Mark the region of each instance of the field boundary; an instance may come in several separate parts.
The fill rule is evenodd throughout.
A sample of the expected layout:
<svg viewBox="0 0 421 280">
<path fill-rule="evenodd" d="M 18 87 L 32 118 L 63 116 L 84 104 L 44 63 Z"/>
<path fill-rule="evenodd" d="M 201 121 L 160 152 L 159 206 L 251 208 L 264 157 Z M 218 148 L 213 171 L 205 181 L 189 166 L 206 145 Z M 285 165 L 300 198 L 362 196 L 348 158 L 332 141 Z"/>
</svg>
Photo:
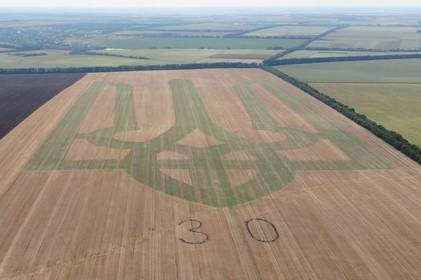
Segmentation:
<svg viewBox="0 0 421 280">
<path fill-rule="evenodd" d="M 353 108 L 348 106 L 325 94 L 310 86 L 308 83 L 302 82 L 272 67 L 263 66 L 262 69 L 290 83 L 337 111 L 359 125 L 365 128 L 375 135 L 421 165 L 421 148 L 416 145 L 411 143 L 397 132 L 389 130 L 374 121 L 369 119 L 365 115 L 358 112 Z"/>
<path fill-rule="evenodd" d="M 338 81 L 340 82 L 332 81 L 321 81 L 323 82 L 317 81 L 307 81 L 307 83 L 312 84 L 351 84 L 370 85 L 376 85 L 374 84 L 385 85 L 421 85 L 421 82 L 386 82 L 382 81 L 378 82 L 374 81 L 375 82 L 371 82 L 363 81 L 365 82 L 346 81 Z"/>
<path fill-rule="evenodd" d="M 255 62 L 251 63 L 239 62 L 226 62 L 204 63 L 171 64 L 151 65 L 133 65 L 111 66 L 57 67 L 23 68 L 0 68 L 0 75 L 15 74 L 38 74 L 61 73 L 89 73 L 112 72 L 144 71 L 167 70 L 183 70 L 206 69 L 240 68 L 257 68 L 284 65 L 305 64 L 326 63 L 343 62 L 362 61 L 385 60 L 412 59 L 416 59 L 421 58 L 421 53 L 378 55 L 349 56 L 337 57 L 296 58 L 282 59 L 277 59 L 291 52 L 302 49 L 300 48 L 287 50 L 283 53 L 271 57 L 260 63 Z M 80 52 L 86 54 L 102 56 L 110 56 L 136 59 L 143 60 L 147 60 L 150 58 L 139 56 L 130 56 L 91 52 Z"/>
<path fill-rule="evenodd" d="M 167 70 L 183 70 L 206 69 L 233 68 L 259 68 L 260 64 L 256 63 L 248 63 L 223 62 L 219 63 L 204 63 L 182 64 L 153 65 L 133 65 L 121 66 L 77 67 L 72 67 L 34 68 L 0 68 L 0 74 L 33 74 L 56 73 L 87 73 L 110 72 L 140 71 Z"/>
<path fill-rule="evenodd" d="M 283 39 L 306 39 L 310 40 L 319 35 L 295 35 L 263 36 L 253 36 L 255 35 L 250 36 L 246 35 L 249 33 L 269 29 L 280 27 L 291 26 L 298 26 L 294 24 L 275 24 L 273 25 L 258 27 L 253 29 L 245 30 L 237 32 L 224 35 L 223 37 L 228 38 L 262 38 Z M 308 26 L 327 27 L 331 27 L 334 25 L 298 25 L 301 26 Z"/>
<path fill-rule="evenodd" d="M 398 55 L 393 54 L 389 55 L 374 55 L 354 56 L 332 57 L 327 57 L 305 58 L 295 58 L 276 60 L 267 61 L 264 65 L 271 66 L 288 65 L 299 64 L 303 64 L 326 63 L 342 62 L 361 61 L 385 60 L 408 59 L 412 59 L 421 58 L 421 54 L 404 54 Z"/>
<path fill-rule="evenodd" d="M 275 61 L 284 56 L 295 51 L 304 49 L 308 46 L 313 42 L 324 37 L 341 29 L 348 27 L 347 25 L 338 25 L 312 38 L 306 41 L 302 44 L 294 48 L 291 48 L 284 51 L 275 55 L 268 59 L 263 61 L 264 66 L 265 65 L 269 64 L 273 61 Z"/>
<path fill-rule="evenodd" d="M 366 48 L 348 48 L 320 47 L 306 47 L 306 48 L 302 50 L 311 51 L 334 51 L 355 52 L 401 52 L 399 53 L 405 52 L 409 53 L 410 52 L 414 52 L 418 53 L 421 52 L 421 50 L 413 49 L 386 49 Z"/>
</svg>

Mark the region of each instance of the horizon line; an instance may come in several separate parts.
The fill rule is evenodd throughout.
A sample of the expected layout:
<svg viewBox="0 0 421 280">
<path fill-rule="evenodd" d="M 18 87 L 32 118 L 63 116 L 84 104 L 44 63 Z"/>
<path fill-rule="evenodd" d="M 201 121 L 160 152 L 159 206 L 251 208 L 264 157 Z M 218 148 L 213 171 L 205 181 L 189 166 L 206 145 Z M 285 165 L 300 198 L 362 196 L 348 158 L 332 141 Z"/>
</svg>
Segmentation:
<svg viewBox="0 0 421 280">
<path fill-rule="evenodd" d="M 316 6 L 310 5 L 295 6 L 281 5 L 257 5 L 235 6 L 237 5 L 219 6 L 206 5 L 200 6 L 164 6 L 160 7 L 156 6 L 132 6 L 120 7 L 112 5 L 99 7 L 93 6 L 66 6 L 68 5 L 60 6 L 1 6 L 0 4 L 0 9 L 25 9 L 46 10 L 69 9 L 75 9 L 92 10 L 96 9 L 105 10 L 111 9 L 118 10 L 147 9 L 161 10 L 168 9 L 202 9 L 206 8 L 213 9 L 235 9 L 239 10 L 256 9 L 254 8 L 261 9 L 319 9 L 323 8 L 336 9 L 379 9 L 377 8 L 386 9 L 400 9 L 421 8 L 421 3 L 418 5 L 369 5 L 365 6 L 359 5 L 320 5 Z"/>
</svg>

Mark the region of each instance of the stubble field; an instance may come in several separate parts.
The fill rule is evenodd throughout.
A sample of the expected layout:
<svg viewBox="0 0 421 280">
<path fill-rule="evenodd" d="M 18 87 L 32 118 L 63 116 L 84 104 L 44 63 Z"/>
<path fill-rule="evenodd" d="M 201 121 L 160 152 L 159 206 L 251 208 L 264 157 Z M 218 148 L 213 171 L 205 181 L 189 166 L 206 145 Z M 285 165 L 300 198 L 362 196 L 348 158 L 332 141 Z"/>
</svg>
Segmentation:
<svg viewBox="0 0 421 280">
<path fill-rule="evenodd" d="M 418 279 L 421 275 L 421 219 L 420 194 L 421 170 L 418 165 L 336 112 L 287 83 L 259 69 L 226 69 L 89 74 L 44 105 L 0 142 L 0 279 L 331 279 Z"/>
</svg>

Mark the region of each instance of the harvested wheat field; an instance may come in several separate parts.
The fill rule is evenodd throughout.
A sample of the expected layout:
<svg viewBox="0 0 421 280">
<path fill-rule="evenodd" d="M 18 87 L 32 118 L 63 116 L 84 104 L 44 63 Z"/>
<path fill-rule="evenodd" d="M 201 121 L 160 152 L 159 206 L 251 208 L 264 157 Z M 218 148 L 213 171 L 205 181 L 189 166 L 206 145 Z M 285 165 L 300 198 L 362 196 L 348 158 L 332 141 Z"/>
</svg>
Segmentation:
<svg viewBox="0 0 421 280">
<path fill-rule="evenodd" d="M 44 105 L 0 141 L 0 279 L 240 279 L 316 279 L 320 280 L 359 279 L 395 280 L 421 279 L 421 167 L 335 111 L 278 78 L 258 69 L 226 69 L 88 74 Z"/>
</svg>

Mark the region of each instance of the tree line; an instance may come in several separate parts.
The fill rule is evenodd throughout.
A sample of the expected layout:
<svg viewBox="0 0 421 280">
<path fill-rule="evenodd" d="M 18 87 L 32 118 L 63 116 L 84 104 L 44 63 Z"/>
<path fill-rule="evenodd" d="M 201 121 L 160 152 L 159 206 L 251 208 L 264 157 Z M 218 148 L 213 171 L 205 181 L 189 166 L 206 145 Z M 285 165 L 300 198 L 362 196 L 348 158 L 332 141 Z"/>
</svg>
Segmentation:
<svg viewBox="0 0 421 280">
<path fill-rule="evenodd" d="M 332 62 L 358 61 L 378 60 L 382 60 L 387 59 L 387 60 L 400 59 L 408 59 L 421 58 L 421 54 L 417 53 L 412 54 L 403 54 L 381 55 L 372 55 L 354 56 L 332 57 L 326 57 L 304 58 L 296 58 L 273 60 L 269 60 L 265 62 L 265 65 L 269 66 L 297 64 L 325 63 Z"/>
<path fill-rule="evenodd" d="M 314 97 L 347 117 L 356 123 L 365 128 L 378 137 L 415 161 L 421 164 L 421 148 L 411 143 L 398 133 L 387 129 L 369 118 L 363 114 L 356 112 L 355 109 L 346 105 L 327 95 L 320 92 L 309 85 L 308 83 L 302 82 L 272 67 L 264 66 L 261 68 L 288 82 L 299 88 L 308 94 Z"/>
<path fill-rule="evenodd" d="M 294 39 L 300 39 L 300 37 L 303 39 L 311 39 L 319 35 L 312 36 L 308 35 L 298 36 L 292 36 L 294 35 L 288 36 L 276 36 L 270 37 L 252 36 L 246 35 L 249 33 L 278 27 L 299 26 L 314 26 L 313 24 L 309 24 L 301 23 L 299 24 L 276 24 L 263 26 L 251 29 L 246 30 L 242 30 L 237 32 L 224 35 L 224 37 L 231 38 L 243 37 L 246 38 L 273 38 Z M 316 26 L 325 27 L 330 27 L 333 25 L 327 24 L 319 24 Z"/>
<path fill-rule="evenodd" d="M 236 38 L 255 39 L 288 39 L 305 40 L 309 40 L 315 37 L 311 35 L 273 35 L 267 36 L 249 35 L 244 35 L 242 36 L 233 37 L 231 38 Z M 224 36 L 225 38 L 229 36 Z"/>
<path fill-rule="evenodd" d="M 73 67 L 31 68 L 0 68 L 0 74 L 29 74 L 52 73 L 83 73 L 106 72 L 136 71 L 166 70 L 181 70 L 198 69 L 221 68 L 255 68 L 259 66 L 257 63 L 225 62 L 221 62 L 219 63 L 203 63 L 181 64 L 157 65 L 137 65 L 115 66 L 107 66 L 85 67 Z"/>
<path fill-rule="evenodd" d="M 278 60 L 279 58 L 283 57 L 288 54 L 298 50 L 304 49 L 308 46 L 313 42 L 332 33 L 337 31 L 346 27 L 346 25 L 339 25 L 320 34 L 316 36 L 313 36 L 312 38 L 298 46 L 297 47 L 288 49 L 271 57 L 263 62 L 266 65 Z"/>
<path fill-rule="evenodd" d="M 71 55 L 88 55 L 105 56 L 114 57 L 125 58 L 143 60 L 149 60 L 149 58 L 147 57 L 141 56 L 129 55 L 117 54 L 109 53 L 103 52 L 105 53 L 93 51 L 72 51 L 68 53 Z"/>
<path fill-rule="evenodd" d="M 349 51 L 354 52 L 352 51 L 369 52 L 420 52 L 421 50 L 421 49 L 402 49 L 398 48 L 392 49 L 388 49 L 368 48 L 347 48 L 327 47 L 309 47 L 309 46 L 305 48 L 305 50 L 314 51 L 341 51 L 345 52 Z"/>
</svg>

